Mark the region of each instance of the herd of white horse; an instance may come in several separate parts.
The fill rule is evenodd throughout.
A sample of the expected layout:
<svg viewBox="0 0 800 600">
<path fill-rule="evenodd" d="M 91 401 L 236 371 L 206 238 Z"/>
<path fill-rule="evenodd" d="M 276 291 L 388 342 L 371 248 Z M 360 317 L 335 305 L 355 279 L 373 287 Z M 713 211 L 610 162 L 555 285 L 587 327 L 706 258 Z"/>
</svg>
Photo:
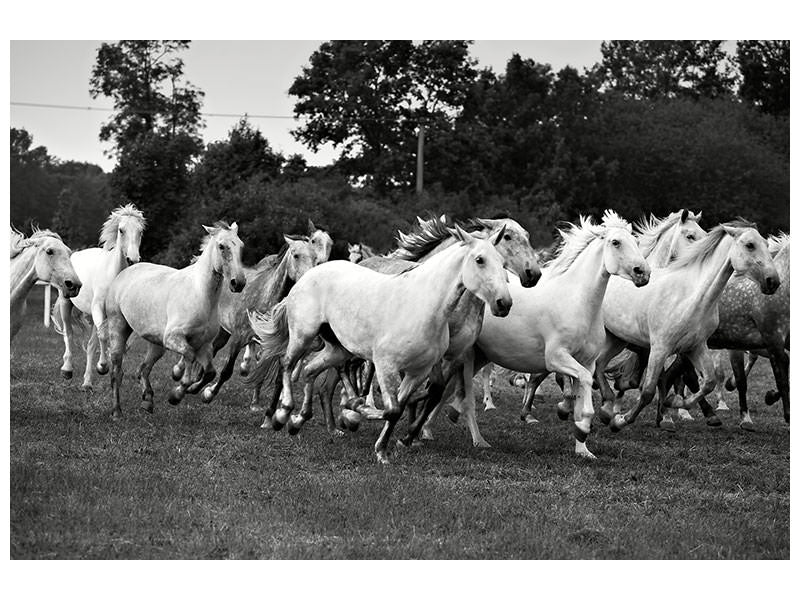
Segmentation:
<svg viewBox="0 0 800 600">
<path fill-rule="evenodd" d="M 720 377 L 709 348 L 728 349 L 740 398 L 741 427 L 753 429 L 746 398 L 747 373 L 757 355 L 769 357 L 778 390 L 767 393 L 768 404 L 782 399 L 785 421 L 789 421 L 788 360 L 789 322 L 789 235 L 764 239 L 753 224 L 738 219 L 704 231 L 699 215 L 683 209 L 660 219 L 651 216 L 634 226 L 609 209 L 598 224 L 586 217 L 560 230 L 561 242 L 553 257 L 541 266 L 527 231 L 511 218 L 477 219 L 451 224 L 445 217 L 421 219 L 410 232 L 399 232 L 396 250 L 381 256 L 362 243 L 349 245 L 350 261 L 329 260 L 333 242 L 329 233 L 309 222 L 308 235 L 284 236 L 284 248 L 249 268 L 241 263 L 243 245 L 236 223 L 208 226 L 199 254 L 182 270 L 140 261 L 139 248 L 145 228 L 144 215 L 131 204 L 114 210 L 102 228 L 99 247 L 73 252 L 50 230 L 35 230 L 30 237 L 11 231 L 11 335 L 18 334 L 27 296 L 38 280 L 59 288 L 52 319 L 65 344 L 61 375 L 72 378 L 74 327 L 89 328 L 83 388 L 92 389 L 94 372 L 110 375 L 113 417 L 120 418 L 123 359 L 133 333 L 147 343 L 146 356 L 137 371 L 143 409 L 152 413 L 154 393 L 148 376 L 167 349 L 179 354 L 168 402 L 178 404 L 187 393 L 200 393 L 204 402 L 212 402 L 235 370 L 240 351 L 245 351 L 238 369 L 253 392 L 251 408 L 260 409 L 259 392 L 266 383 L 274 388 L 262 426 L 297 433 L 312 416 L 314 396 L 319 396 L 328 428 L 340 434 L 357 429 L 363 417 L 385 421 L 374 450 L 381 464 L 389 461 L 389 440 L 402 414 L 408 410 L 409 427 L 397 443 L 407 446 L 432 436 L 431 426 L 441 406 L 452 420 L 464 416 L 475 446 L 488 446 L 477 425 L 472 375 L 492 364 L 525 375 L 522 419 L 530 422 L 535 389 L 552 372 L 564 391 L 556 412 L 564 421 L 572 415 L 576 454 L 593 459 L 587 444 L 595 414 L 592 389 L 600 388 L 599 420 L 616 432 L 633 423 L 655 396 L 658 400 L 657 421 L 662 428 L 674 431 L 673 410 L 700 405 L 709 427 L 722 424 L 707 399 Z M 213 364 L 214 356 L 227 345 L 230 352 L 218 377 Z M 624 390 L 641 389 L 632 406 L 623 404 Z M 340 412 L 334 419 L 333 400 L 341 382 Z M 302 387 L 303 401 L 296 412 L 293 386 Z M 373 376 L 381 395 L 373 399 Z M 743 352 L 753 357 L 745 369 Z"/>
</svg>

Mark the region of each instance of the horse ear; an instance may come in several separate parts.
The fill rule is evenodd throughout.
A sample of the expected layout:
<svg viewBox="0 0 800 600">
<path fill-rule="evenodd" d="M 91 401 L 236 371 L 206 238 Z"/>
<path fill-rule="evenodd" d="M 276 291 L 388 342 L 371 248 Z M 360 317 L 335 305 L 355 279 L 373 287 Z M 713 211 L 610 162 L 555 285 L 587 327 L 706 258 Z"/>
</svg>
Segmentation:
<svg viewBox="0 0 800 600">
<path fill-rule="evenodd" d="M 292 242 L 296 240 L 294 240 L 289 236 L 285 234 L 284 233 L 283 237 L 286 244 L 291 245 Z"/>
<path fill-rule="evenodd" d="M 722 226 L 726 233 L 730 235 L 735 238 L 736 238 L 741 234 L 743 230 L 739 228 L 727 226 L 728 225 L 722 225 Z"/>
<path fill-rule="evenodd" d="M 230 226 L 231 232 L 232 230 L 234 234 L 238 234 L 238 224 L 234 221 Z"/>
<path fill-rule="evenodd" d="M 215 233 L 216 229 L 213 227 L 202 225 L 204 229 L 208 234 L 212 235 Z"/>
<path fill-rule="evenodd" d="M 348 252 L 352 252 L 355 250 L 356 246 L 353 244 L 348 243 Z"/>
<path fill-rule="evenodd" d="M 309 235 L 312 235 L 316 230 L 316 228 L 313 222 L 309 217 L 308 219 L 308 229 Z"/>
<path fill-rule="evenodd" d="M 452 235 L 461 242 L 469 245 L 475 242 L 475 238 L 465 231 L 457 224 L 455 224 L 454 229 L 450 230 Z"/>
<path fill-rule="evenodd" d="M 684 208 L 681 214 L 681 220 L 680 218 L 681 223 L 685 223 L 687 220 L 689 216 L 689 212 L 688 210 Z"/>
<path fill-rule="evenodd" d="M 695 216 L 695 221 L 699 222 L 702 216 L 702 211 L 699 211 Z"/>
<path fill-rule="evenodd" d="M 507 226 L 504 224 L 502 228 L 500 230 L 496 235 L 493 241 L 493 245 L 498 245 L 502 240 Z"/>
<path fill-rule="evenodd" d="M 483 229 L 491 230 L 492 229 L 492 225 L 487 220 L 480 218 L 478 218 L 474 220 L 480 224 Z"/>
</svg>

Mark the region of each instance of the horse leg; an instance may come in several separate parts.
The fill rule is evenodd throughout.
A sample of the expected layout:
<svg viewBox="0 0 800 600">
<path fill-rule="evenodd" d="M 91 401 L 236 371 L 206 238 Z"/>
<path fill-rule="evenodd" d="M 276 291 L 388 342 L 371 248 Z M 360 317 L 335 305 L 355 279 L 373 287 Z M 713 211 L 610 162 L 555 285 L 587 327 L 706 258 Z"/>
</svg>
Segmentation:
<svg viewBox="0 0 800 600">
<path fill-rule="evenodd" d="M 196 394 L 208 384 L 212 382 L 216 376 L 216 371 L 213 365 L 213 355 L 214 357 L 213 343 L 206 343 L 198 350 L 196 360 L 199 367 L 199 371 L 192 384 L 188 387 L 187 392 L 192 394 Z"/>
<path fill-rule="evenodd" d="M 111 374 L 110 378 L 112 397 L 112 418 L 119 418 L 122 414 L 120 402 L 120 389 L 123 377 L 122 364 L 128 338 L 131 334 L 132 330 L 127 322 L 121 315 L 116 315 L 112 322 L 111 318 L 106 325 L 108 329 L 108 346 L 110 350 L 111 368 Z"/>
<path fill-rule="evenodd" d="M 633 423 L 643 409 L 651 402 L 656 390 L 658 379 L 663 371 L 664 366 L 667 356 L 667 352 L 665 348 L 659 347 L 651 347 L 644 378 L 641 385 L 641 391 L 637 400 L 633 407 L 624 414 L 615 414 L 610 425 L 612 432 L 617 432 L 628 425 Z"/>
<path fill-rule="evenodd" d="M 281 383 L 282 390 L 278 406 L 271 418 L 271 423 L 274 430 L 279 430 L 287 423 L 294 408 L 294 402 L 292 392 L 292 376 L 295 369 L 316 337 L 317 331 L 293 336 L 290 328 L 290 338 L 284 355 L 280 363 L 282 368 Z"/>
<path fill-rule="evenodd" d="M 620 339 L 613 336 L 610 332 L 606 331 L 606 339 L 603 347 L 596 361 L 594 377 L 599 389 L 602 399 L 602 403 L 598 413 L 601 422 L 606 425 L 610 424 L 615 414 L 614 410 L 615 394 L 608 381 L 605 375 L 605 371 L 610 361 L 622 351 L 625 345 Z"/>
<path fill-rule="evenodd" d="M 771 364 L 778 390 L 778 394 L 781 398 L 783 407 L 783 412 L 786 423 L 789 423 L 789 357 L 782 345 L 772 346 L 768 349 Z M 765 397 L 765 401 L 769 401 L 769 397 Z"/>
<path fill-rule="evenodd" d="M 744 352 L 733 350 L 729 352 L 729 358 L 733 375 L 732 376 L 735 380 L 736 388 L 738 393 L 740 414 L 740 421 L 739 426 L 746 431 L 754 431 L 755 428 L 749 413 L 747 402 L 747 378 L 745 374 L 744 357 Z"/>
<path fill-rule="evenodd" d="M 483 397 L 484 411 L 493 410 L 497 408 L 493 401 L 492 394 L 492 387 L 493 383 L 496 378 L 495 369 L 493 364 L 488 364 L 480 371 L 483 387 Z"/>
<path fill-rule="evenodd" d="M 385 369 L 376 363 L 376 375 L 381 388 L 384 404 L 383 417 L 386 422 L 375 444 L 376 457 L 379 463 L 388 465 L 389 461 L 387 449 L 389 440 L 394 429 L 402 414 L 408 400 L 419 385 L 424 382 L 429 373 L 424 372 L 412 374 L 407 373 L 401 382 L 399 373 Z"/>
<path fill-rule="evenodd" d="M 157 344 L 149 343 L 146 355 L 137 372 L 137 377 L 139 380 L 142 392 L 141 408 L 147 412 L 153 413 L 153 390 L 149 378 L 150 373 L 155 363 L 162 357 L 165 352 L 164 348 Z"/>
<path fill-rule="evenodd" d="M 72 340 L 73 334 L 71 313 L 74 306 L 70 300 L 59 294 L 57 302 L 62 323 L 63 331 L 62 335 L 65 347 L 65 351 L 63 357 L 63 363 L 61 369 L 61 374 L 64 379 L 71 379 L 73 375 L 72 352 Z"/>
<path fill-rule="evenodd" d="M 221 371 L 217 380 L 213 382 L 203 389 L 202 396 L 203 402 L 210 403 L 218 395 L 221 388 L 224 383 L 229 380 L 233 373 L 236 361 L 241 345 L 237 337 L 231 344 L 228 357 Z"/>
<path fill-rule="evenodd" d="M 673 397 L 668 397 L 665 401 L 665 405 L 677 408 L 693 406 L 695 403 L 699 403 L 705 417 L 707 426 L 715 427 L 723 424 L 712 408 L 704 398 L 713 391 L 716 386 L 716 377 L 713 362 L 705 342 L 685 355 L 702 377 L 703 382 L 699 390 L 686 399 L 677 400 Z"/>
<path fill-rule="evenodd" d="M 248 342 L 244 347 L 244 352 L 242 356 L 242 360 L 239 366 L 239 372 L 242 377 L 249 375 L 250 370 L 252 366 L 252 362 L 256 352 L 255 347 L 255 342 Z"/>
<path fill-rule="evenodd" d="M 456 400 L 463 408 L 462 412 L 465 417 L 467 426 L 470 432 L 472 439 L 473 447 L 484 448 L 490 448 L 491 446 L 483 437 L 480 431 L 477 423 L 475 407 L 475 397 L 473 389 L 474 367 L 475 361 L 471 351 L 467 351 L 465 358 L 460 369 L 461 377 L 456 379 L 455 392 Z"/>
<path fill-rule="evenodd" d="M 419 415 L 411 411 L 412 406 L 409 406 L 409 427 L 405 436 L 397 441 L 398 445 L 409 447 L 414 444 L 433 411 L 441 402 L 447 382 L 452 379 L 454 374 L 458 367 L 455 363 L 449 363 L 444 367 L 442 361 L 431 370 L 428 387 L 424 397 L 416 400 L 414 404 L 422 402 L 422 409 Z"/>
<path fill-rule="evenodd" d="M 375 371 L 374 364 L 370 361 L 365 361 L 363 368 L 364 372 L 363 377 L 364 384 L 363 385 L 366 394 L 365 405 L 374 409 L 376 408 L 372 387 Z"/>
<path fill-rule="evenodd" d="M 196 372 L 200 368 L 196 363 L 196 353 L 194 348 L 190 344 L 183 333 L 178 330 L 166 331 L 164 337 L 164 347 L 177 353 L 181 356 L 178 363 L 172 368 L 174 380 L 177 371 L 181 367 L 182 374 L 178 385 L 171 390 L 168 396 L 168 400 L 170 404 L 175 405 L 179 404 L 183 398 L 189 385 L 194 381 Z"/>
<path fill-rule="evenodd" d="M 292 415 L 288 428 L 289 435 L 294 435 L 299 432 L 303 424 L 313 417 L 313 391 L 314 383 L 318 375 L 329 368 L 341 365 L 347 361 L 352 355 L 342 347 L 326 342 L 324 349 L 313 355 L 303 368 L 301 377 L 304 385 L 304 400 L 298 415 Z M 360 415 L 356 414 L 356 419 L 360 422 Z"/>
<path fill-rule="evenodd" d="M 530 374 L 526 383 L 520 419 L 527 424 L 535 424 L 540 422 L 532 415 L 533 403 L 536 392 L 541 384 L 550 375 L 549 371 L 537 374 Z"/>
<path fill-rule="evenodd" d="M 92 301 L 91 312 L 91 316 L 95 327 L 99 332 L 106 317 L 104 313 L 104 304 L 96 294 Z M 97 372 L 101 375 L 108 373 L 108 350 L 104 339 L 100 336 L 99 340 L 100 354 L 96 367 Z"/>
<path fill-rule="evenodd" d="M 591 431 L 591 424 L 594 414 L 594 410 L 592 402 L 592 384 L 595 365 L 591 364 L 586 367 L 582 365 L 564 348 L 558 348 L 554 350 L 545 352 L 545 363 L 548 371 L 560 373 L 568 379 L 571 388 L 570 392 L 559 405 L 559 416 L 562 409 L 562 403 L 569 404 L 571 395 L 573 404 L 573 431 L 575 439 L 575 453 L 580 456 L 592 459 L 597 458 L 587 449 L 586 442 Z"/>
<path fill-rule="evenodd" d="M 93 361 L 99 342 L 97 330 L 92 322 L 89 338 L 87 342 L 86 353 L 86 362 L 83 382 L 81 388 L 86 391 L 91 391 L 93 388 L 92 379 L 92 375 L 94 371 L 93 366 Z"/>
<path fill-rule="evenodd" d="M 326 427 L 331 434 L 337 431 L 333 413 L 333 397 L 340 379 L 337 369 L 327 369 L 324 380 L 322 384 L 318 386 L 318 390 L 321 406 L 325 420 Z"/>
</svg>

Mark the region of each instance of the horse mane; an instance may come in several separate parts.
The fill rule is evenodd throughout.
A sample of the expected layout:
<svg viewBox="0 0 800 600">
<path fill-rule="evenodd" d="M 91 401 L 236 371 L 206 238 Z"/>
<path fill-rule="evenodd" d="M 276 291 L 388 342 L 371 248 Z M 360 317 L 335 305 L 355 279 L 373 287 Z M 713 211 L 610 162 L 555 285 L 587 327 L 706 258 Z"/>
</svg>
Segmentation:
<svg viewBox="0 0 800 600">
<path fill-rule="evenodd" d="M 38 245 L 39 241 L 45 238 L 53 238 L 63 243 L 62 238 L 56 233 L 48 229 L 41 229 L 36 225 L 32 225 L 32 232 L 31 236 L 26 238 L 24 234 L 11 226 L 10 253 L 11 260 L 19 256 L 26 248 Z"/>
<path fill-rule="evenodd" d="M 135 219 L 139 222 L 141 229 L 144 229 L 146 221 L 142 212 L 138 209 L 133 204 L 129 204 L 118 207 L 112 211 L 102 227 L 99 239 L 99 243 L 104 249 L 109 250 L 114 249 L 116 242 L 117 232 L 121 218 L 126 217 L 131 217 Z"/>
<path fill-rule="evenodd" d="M 606 210 L 601 224 L 594 224 L 590 217 L 579 216 L 579 225 L 569 223 L 569 229 L 559 229 L 562 240 L 553 259 L 546 265 L 554 276 L 567 271 L 591 242 L 604 235 L 609 227 L 622 227 L 631 232 L 631 225 L 614 211 Z"/>
<path fill-rule="evenodd" d="M 770 235 L 767 240 L 769 252 L 773 258 L 785 248 L 789 246 L 790 242 L 790 235 L 784 232 L 779 232 L 779 235 Z"/>
<path fill-rule="evenodd" d="M 424 220 L 417 216 L 418 223 L 415 229 L 408 233 L 404 233 L 398 230 L 397 242 L 398 248 L 386 256 L 390 258 L 400 258 L 416 262 L 429 253 L 452 234 L 446 222 L 446 217 L 443 215 L 439 217 L 431 217 Z"/>
<path fill-rule="evenodd" d="M 635 226 L 640 249 L 643 256 L 649 256 L 664 234 L 672 228 L 681 218 L 682 211 L 676 211 L 661 219 L 660 219 L 651 214 L 649 217 L 643 217 Z M 689 210 L 687 220 L 698 221 L 699 215 Z"/>
<path fill-rule="evenodd" d="M 756 224 L 738 217 L 737 219 L 718 225 L 711 229 L 708 235 L 692 244 L 687 250 L 684 255 L 677 258 L 668 265 L 665 269 L 672 270 L 678 269 L 692 265 L 701 264 L 707 260 L 714 252 L 727 234 L 726 228 L 744 229 L 749 228 L 756 229 Z"/>
<path fill-rule="evenodd" d="M 224 221 L 216 221 L 209 232 L 204 237 L 199 247 L 198 253 L 191 258 L 190 264 L 194 264 L 200 257 L 206 249 L 215 235 L 221 230 L 225 230 L 227 231 L 231 230 L 230 226 Z"/>
</svg>

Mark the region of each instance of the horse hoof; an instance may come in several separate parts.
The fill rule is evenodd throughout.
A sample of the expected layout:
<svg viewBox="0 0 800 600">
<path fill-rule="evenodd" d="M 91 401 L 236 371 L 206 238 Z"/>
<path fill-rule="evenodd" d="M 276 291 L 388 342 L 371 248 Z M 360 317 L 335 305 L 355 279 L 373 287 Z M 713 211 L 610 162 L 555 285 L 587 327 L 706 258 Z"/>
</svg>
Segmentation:
<svg viewBox="0 0 800 600">
<path fill-rule="evenodd" d="M 716 411 L 729 411 L 730 409 L 724 400 L 720 400 L 716 408 Z"/>
<path fill-rule="evenodd" d="M 739 424 L 741 429 L 745 430 L 746 431 L 753 432 L 757 431 L 753 423 L 748 421 L 744 421 Z"/>
<path fill-rule="evenodd" d="M 71 370 L 61 370 L 61 374 L 63 379 L 68 380 L 72 379 L 73 375 L 73 371 Z"/>
<path fill-rule="evenodd" d="M 148 413 L 152 414 L 154 411 L 153 401 L 142 401 L 141 404 L 141 409 Z"/>
<path fill-rule="evenodd" d="M 183 368 L 182 368 L 177 364 L 172 367 L 171 375 L 174 381 L 178 381 L 182 378 L 184 370 Z"/>
<path fill-rule="evenodd" d="M 345 425 L 348 430 L 354 432 L 359 428 L 361 421 L 361 414 L 356 411 L 351 410 L 347 409 L 342 409 L 340 415 L 341 419 Z"/>
<path fill-rule="evenodd" d="M 81 390 L 88 393 L 92 393 L 93 392 L 93 388 L 92 384 L 84 384 L 81 386 Z"/>
<path fill-rule="evenodd" d="M 570 414 L 570 411 L 568 410 L 559 403 L 557 406 L 557 415 L 560 420 L 565 421 L 569 418 Z"/>
<path fill-rule="evenodd" d="M 203 389 L 202 396 L 202 400 L 205 404 L 212 402 L 215 396 L 213 390 L 210 386 Z"/>
<path fill-rule="evenodd" d="M 729 377 L 725 380 L 724 386 L 725 388 L 728 392 L 733 392 L 736 388 L 735 380 L 733 378 Z"/>
<path fill-rule="evenodd" d="M 608 426 L 611 422 L 614 415 L 602 410 L 598 411 L 597 415 L 602 424 Z"/>
<path fill-rule="evenodd" d="M 431 431 L 424 428 L 420 436 L 421 440 L 433 441 L 434 437 Z"/>
<path fill-rule="evenodd" d="M 773 405 L 780 399 L 780 395 L 777 391 L 773 390 L 768 390 L 765 395 L 765 403 L 769 406 Z"/>
<path fill-rule="evenodd" d="M 178 405 L 182 400 L 185 394 L 185 390 L 180 386 L 175 388 L 169 393 L 168 398 L 168 402 L 172 405 Z"/>
<path fill-rule="evenodd" d="M 263 407 L 257 404 L 251 404 L 250 403 L 249 408 L 251 412 L 261 412 L 263 409 Z M 271 417 L 271 414 L 266 415 Z"/>
<path fill-rule="evenodd" d="M 336 438 L 341 438 L 345 436 L 346 432 L 340 429 L 335 429 L 332 433 L 333 437 Z"/>
<path fill-rule="evenodd" d="M 496 410 L 497 407 L 493 404 L 486 404 L 484 407 L 484 411 Z"/>
<path fill-rule="evenodd" d="M 96 368 L 97 373 L 101 375 L 105 375 L 108 373 L 109 369 L 108 365 L 104 363 L 97 363 Z"/>
<path fill-rule="evenodd" d="M 300 432 L 301 428 L 301 424 L 295 422 L 295 419 L 291 419 L 288 423 L 287 428 L 287 432 L 292 436 L 296 435 Z"/>
<path fill-rule="evenodd" d="M 670 421 L 662 420 L 659 424 L 659 428 L 663 430 L 674 434 L 677 430 L 674 422 Z"/>
<path fill-rule="evenodd" d="M 714 415 L 706 419 L 706 425 L 710 427 L 720 427 L 722 424 L 722 422 L 718 416 Z"/>
<path fill-rule="evenodd" d="M 122 411 L 119 409 L 114 409 L 112 412 L 111 416 L 113 420 L 118 420 L 120 419 L 122 415 Z"/>
<path fill-rule="evenodd" d="M 248 376 L 250 371 L 249 366 L 244 365 L 240 365 L 239 372 L 239 374 L 243 377 L 244 377 Z"/>
<path fill-rule="evenodd" d="M 446 405 L 443 410 L 444 410 L 445 414 L 450 421 L 454 424 L 458 423 L 460 416 L 460 412 L 455 409 L 452 405 Z"/>
<path fill-rule="evenodd" d="M 610 430 L 615 433 L 619 432 L 622 428 L 626 426 L 626 422 L 623 415 L 615 415 L 610 424 Z"/>
<path fill-rule="evenodd" d="M 473 446 L 476 448 L 491 448 L 491 445 L 487 442 L 483 439 L 473 442 Z"/>
<path fill-rule="evenodd" d="M 388 456 L 385 452 L 379 452 L 377 453 L 376 454 L 376 458 L 378 463 L 384 465 L 389 465 L 390 463 Z"/>
<path fill-rule="evenodd" d="M 534 424 L 538 424 L 540 421 L 531 415 L 527 415 L 524 420 L 525 423 L 530 425 Z"/>
</svg>

